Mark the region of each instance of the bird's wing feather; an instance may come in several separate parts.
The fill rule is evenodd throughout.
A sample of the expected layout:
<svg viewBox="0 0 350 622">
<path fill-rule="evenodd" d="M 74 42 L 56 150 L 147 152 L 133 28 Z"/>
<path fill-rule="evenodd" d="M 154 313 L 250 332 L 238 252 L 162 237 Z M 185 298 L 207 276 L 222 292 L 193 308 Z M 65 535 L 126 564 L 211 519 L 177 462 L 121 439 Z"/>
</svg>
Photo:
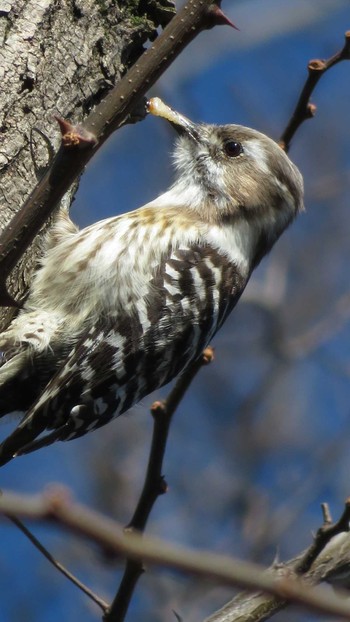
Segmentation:
<svg viewBox="0 0 350 622">
<path fill-rule="evenodd" d="M 129 306 L 101 320 L 95 327 L 81 337 L 61 368 L 47 385 L 41 396 L 24 418 L 12 435 L 0 446 L 0 463 L 8 461 L 14 454 L 25 453 L 55 440 L 70 440 L 104 424 L 113 417 L 127 410 L 150 392 L 168 382 L 177 375 L 193 360 L 198 357 L 241 294 L 245 283 L 238 270 L 229 260 L 210 245 L 197 243 L 169 251 L 151 275 L 146 292 Z M 46 430 L 53 430 L 45 439 L 34 440 Z"/>
</svg>

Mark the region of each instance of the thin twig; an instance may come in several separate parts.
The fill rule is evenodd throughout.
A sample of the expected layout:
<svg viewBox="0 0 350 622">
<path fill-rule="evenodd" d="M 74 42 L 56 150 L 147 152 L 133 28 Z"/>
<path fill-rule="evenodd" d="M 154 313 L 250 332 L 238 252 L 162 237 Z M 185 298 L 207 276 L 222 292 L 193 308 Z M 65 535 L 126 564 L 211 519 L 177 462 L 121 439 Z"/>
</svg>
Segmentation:
<svg viewBox="0 0 350 622">
<path fill-rule="evenodd" d="M 200 357 L 178 378 L 174 387 L 164 401 L 157 401 L 152 405 L 151 412 L 154 422 L 153 435 L 150 454 L 144 485 L 141 495 L 134 514 L 127 528 L 143 531 L 145 527 L 154 503 L 158 496 L 166 491 L 166 485 L 162 475 L 162 467 L 169 429 L 172 418 L 178 406 L 192 382 L 202 367 L 211 363 L 214 358 L 214 353 L 212 347 L 208 346 L 204 351 Z"/>
<path fill-rule="evenodd" d="M 70 572 L 59 562 L 53 558 L 51 554 L 23 523 L 21 520 L 14 516 L 8 516 L 9 520 L 15 524 L 16 526 L 30 541 L 51 564 L 70 581 L 84 593 L 105 612 L 109 605 L 104 601 Z"/>
<path fill-rule="evenodd" d="M 6 290 L 6 279 L 9 274 L 73 182 L 82 172 L 88 162 L 109 136 L 124 123 L 140 104 L 146 92 L 187 45 L 203 30 L 222 24 L 233 25 L 223 13 L 219 7 L 221 0 L 200 0 L 189 0 L 173 18 L 164 31 L 131 68 L 121 80 L 92 111 L 81 125 L 71 126 L 73 141 L 64 140 L 54 160 L 31 194 L 2 233 L 0 240 L 0 304 L 7 305 L 16 304 Z M 145 116 L 144 106 L 135 113 L 141 117 Z"/>
<path fill-rule="evenodd" d="M 349 532 L 350 510 L 350 499 L 346 499 L 345 505 L 343 513 L 337 522 L 329 524 L 328 520 L 324 521 L 324 523 L 318 530 L 312 544 L 302 557 L 298 565 L 295 569 L 297 573 L 304 574 L 308 571 L 321 552 L 335 535 L 345 532 Z"/>
<path fill-rule="evenodd" d="M 127 528 L 127 533 L 138 532 L 143 533 L 154 504 L 159 495 L 166 492 L 166 483 L 162 474 L 163 462 L 171 420 L 176 409 L 193 380 L 201 368 L 211 362 L 214 358 L 212 347 L 207 347 L 199 359 L 192 364 L 178 379 L 173 389 L 164 402 L 156 401 L 150 410 L 153 417 L 153 434 L 148 464 L 143 488 L 133 516 Z M 143 572 L 143 565 L 141 560 L 127 559 L 124 573 L 117 592 L 109 610 L 104 617 L 104 621 L 122 622 L 125 618 L 134 591 L 139 578 Z"/>
<path fill-rule="evenodd" d="M 333 522 L 330 510 L 329 505 L 328 503 L 322 503 L 321 506 L 322 513 L 323 515 L 324 525 L 331 525 L 334 523 Z"/>
<path fill-rule="evenodd" d="M 316 111 L 316 106 L 310 102 L 311 96 L 320 78 L 332 67 L 341 61 L 350 59 L 350 31 L 345 32 L 345 43 L 343 48 L 333 56 L 326 60 L 319 60 L 321 59 L 311 60 L 308 64 L 308 76 L 305 83 L 294 111 L 285 129 L 280 138 L 279 143 L 286 152 L 289 151 L 291 140 L 300 126 L 305 120 L 313 117 Z"/>
</svg>

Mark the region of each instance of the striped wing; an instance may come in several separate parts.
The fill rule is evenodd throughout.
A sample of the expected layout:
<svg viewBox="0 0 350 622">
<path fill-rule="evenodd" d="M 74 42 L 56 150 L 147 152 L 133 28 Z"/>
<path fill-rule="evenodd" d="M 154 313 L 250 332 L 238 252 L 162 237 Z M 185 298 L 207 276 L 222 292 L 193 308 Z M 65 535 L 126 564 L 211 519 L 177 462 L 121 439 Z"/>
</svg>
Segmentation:
<svg viewBox="0 0 350 622">
<path fill-rule="evenodd" d="M 40 398 L 27 414 L 14 432 L 0 447 L 0 463 L 5 463 L 16 454 L 25 453 L 57 440 L 71 440 L 105 424 L 111 419 L 127 410 L 149 393 L 165 384 L 178 375 L 189 363 L 197 358 L 235 305 L 245 286 L 245 281 L 236 268 L 226 257 L 210 246 L 197 244 L 169 252 L 153 274 L 148 286 L 146 295 L 93 328 L 90 332 L 82 336 L 61 368 L 47 385 Z M 37 439 L 43 433 L 47 434 Z"/>
</svg>

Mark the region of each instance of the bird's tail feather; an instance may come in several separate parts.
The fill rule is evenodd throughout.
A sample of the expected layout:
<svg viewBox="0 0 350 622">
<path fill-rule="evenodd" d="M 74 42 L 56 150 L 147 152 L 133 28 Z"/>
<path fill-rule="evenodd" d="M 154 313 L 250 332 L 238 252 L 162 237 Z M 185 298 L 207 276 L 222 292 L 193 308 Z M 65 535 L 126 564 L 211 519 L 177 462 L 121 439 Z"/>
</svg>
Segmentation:
<svg viewBox="0 0 350 622">
<path fill-rule="evenodd" d="M 38 417 L 38 413 L 36 413 L 35 421 L 35 425 L 33 425 L 33 419 L 29 416 L 25 416 L 23 420 L 10 436 L 2 443 L 0 445 L 0 466 L 3 466 L 13 458 L 22 453 L 28 453 L 22 450 L 31 444 L 35 441 L 35 439 L 46 429 L 46 421 L 45 417 Z"/>
<path fill-rule="evenodd" d="M 16 452 L 15 457 L 20 456 L 28 454 L 41 448 L 49 445 L 56 441 L 61 439 L 62 434 L 62 430 L 63 429 L 59 428 L 46 435 L 34 440 L 23 446 Z M 1 453 L 0 458 L 1 460 Z"/>
</svg>

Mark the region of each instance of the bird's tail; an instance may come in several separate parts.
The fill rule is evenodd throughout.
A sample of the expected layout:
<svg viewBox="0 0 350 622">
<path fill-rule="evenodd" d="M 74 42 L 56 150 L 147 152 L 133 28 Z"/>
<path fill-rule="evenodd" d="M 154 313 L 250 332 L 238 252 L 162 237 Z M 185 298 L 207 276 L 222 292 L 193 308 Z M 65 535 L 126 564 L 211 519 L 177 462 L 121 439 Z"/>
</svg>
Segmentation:
<svg viewBox="0 0 350 622">
<path fill-rule="evenodd" d="M 26 448 L 45 430 L 47 422 L 46 417 L 40 416 L 38 412 L 35 413 L 35 418 L 31 416 L 31 412 L 27 414 L 11 435 L 8 436 L 4 442 L 0 444 L 0 466 L 3 466 L 15 457 L 23 453 L 27 453 Z"/>
<path fill-rule="evenodd" d="M 25 443 L 27 442 L 22 438 L 13 439 L 13 443 L 8 443 L 11 439 L 12 434 L 0 447 L 0 466 L 2 466 L 14 458 L 20 456 L 27 454 L 49 445 L 56 441 L 61 439 L 62 433 L 62 428 L 55 430 L 50 433 Z M 14 451 L 15 447 L 18 449 Z"/>
</svg>

